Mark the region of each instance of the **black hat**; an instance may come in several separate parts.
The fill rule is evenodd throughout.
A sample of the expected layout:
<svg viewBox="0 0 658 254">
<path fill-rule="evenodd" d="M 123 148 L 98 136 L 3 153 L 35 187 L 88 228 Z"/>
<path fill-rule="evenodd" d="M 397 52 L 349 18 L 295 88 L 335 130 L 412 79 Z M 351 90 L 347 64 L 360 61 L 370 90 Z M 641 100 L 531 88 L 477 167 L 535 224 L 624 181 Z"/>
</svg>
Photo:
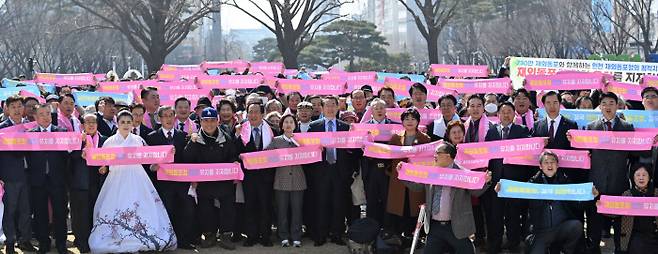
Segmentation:
<svg viewBox="0 0 658 254">
<path fill-rule="evenodd" d="M 200 106 L 204 105 L 208 107 L 212 107 L 212 103 L 210 99 L 207 97 L 204 96 L 199 98 L 195 107 L 196 110 L 199 106 Z"/>
</svg>

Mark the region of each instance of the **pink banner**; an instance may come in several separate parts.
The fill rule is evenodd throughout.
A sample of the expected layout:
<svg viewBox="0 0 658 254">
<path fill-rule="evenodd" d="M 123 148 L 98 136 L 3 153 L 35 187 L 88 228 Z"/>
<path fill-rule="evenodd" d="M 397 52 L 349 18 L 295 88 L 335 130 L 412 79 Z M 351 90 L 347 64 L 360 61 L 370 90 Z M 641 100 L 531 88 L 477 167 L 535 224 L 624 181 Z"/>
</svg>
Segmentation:
<svg viewBox="0 0 658 254">
<path fill-rule="evenodd" d="M 559 156 L 559 168 L 572 168 L 589 169 L 591 168 L 589 151 L 583 150 L 569 150 L 551 149 L 549 150 Z M 505 157 L 503 161 L 506 164 L 522 165 L 533 166 L 539 166 L 539 159 L 540 153 L 535 155 L 527 155 L 512 157 Z"/>
<path fill-rule="evenodd" d="M 383 87 L 388 87 L 392 89 L 395 93 L 396 95 L 405 97 L 409 95 L 409 91 L 410 87 L 414 84 L 414 82 L 406 80 L 390 77 L 385 77 Z"/>
<path fill-rule="evenodd" d="M 284 64 L 280 62 L 252 62 L 251 65 L 250 69 L 250 73 L 257 73 L 259 72 L 264 74 L 267 75 L 275 76 L 279 74 L 283 73 L 284 69 L 285 69 Z"/>
<path fill-rule="evenodd" d="M 493 141 L 459 144 L 459 150 L 458 148 L 457 158 L 464 159 L 480 159 L 489 158 L 487 159 L 501 158 L 526 155 L 531 154 L 538 154 L 542 152 L 544 147 L 544 138 L 537 137 L 539 138 L 525 138 L 509 140 Z"/>
<path fill-rule="evenodd" d="M 25 90 L 20 90 L 19 95 L 20 96 L 25 98 L 30 97 L 36 98 L 39 103 L 46 103 L 46 101 L 42 96 L 38 95 L 35 94 L 29 91 Z"/>
<path fill-rule="evenodd" d="M 317 132 L 295 133 L 293 139 L 303 146 L 308 146 L 321 145 L 322 147 L 335 148 L 343 148 L 347 149 L 352 148 L 362 148 L 363 142 L 367 141 L 368 135 L 367 131 L 343 131 L 341 132 Z"/>
<path fill-rule="evenodd" d="M 192 102 L 192 108 L 194 108 L 197 102 L 200 97 L 210 97 L 210 89 L 198 89 L 196 90 L 181 90 L 159 91 L 160 100 L 162 105 L 167 105 L 174 106 L 175 100 L 181 97 L 185 97 Z"/>
<path fill-rule="evenodd" d="M 80 133 L 68 132 L 5 132 L 0 134 L 0 151 L 67 151 L 80 150 L 82 142 L 81 135 Z M 6 131 L 6 129 L 1 129 L 0 132 Z"/>
<path fill-rule="evenodd" d="M 398 134 L 404 131 L 404 127 L 400 124 L 368 124 L 361 123 L 357 124 L 352 124 L 353 131 L 364 131 L 368 133 L 374 137 L 374 141 L 384 141 L 388 142 L 394 134 Z"/>
<path fill-rule="evenodd" d="M 645 75 L 642 77 L 642 81 L 640 85 L 644 88 L 645 87 L 658 87 L 658 76 L 654 75 Z"/>
<path fill-rule="evenodd" d="M 377 79 L 377 72 L 331 72 L 329 73 L 325 73 L 320 77 L 324 80 L 334 80 L 347 82 L 349 84 L 357 84 L 365 82 L 376 81 Z"/>
<path fill-rule="evenodd" d="M 181 80 L 166 82 L 152 82 L 148 84 L 150 85 L 148 86 L 157 88 L 159 92 L 162 91 L 173 91 L 190 90 L 194 90 L 199 89 L 198 85 L 196 84 L 194 79 L 190 80 Z"/>
<path fill-rule="evenodd" d="M 573 148 L 592 149 L 621 150 L 622 151 L 643 151 L 650 150 L 654 143 L 654 138 L 657 134 L 653 132 L 631 132 L 609 131 L 576 130 L 575 130 L 569 130 L 569 134 L 572 136 L 571 144 Z"/>
<path fill-rule="evenodd" d="M 92 85 L 96 84 L 95 77 L 94 79 L 94 74 L 90 73 L 65 74 L 54 73 L 37 73 L 35 76 L 35 82 L 40 83 L 55 84 L 58 86 L 68 85 L 71 86 L 88 85 Z"/>
<path fill-rule="evenodd" d="M 186 71 L 184 70 L 193 71 L 201 71 L 201 69 L 200 65 L 174 65 L 164 64 L 161 66 L 161 70 L 166 71 L 174 71 L 181 70 Z"/>
<path fill-rule="evenodd" d="M 404 159 L 412 157 L 425 157 L 434 155 L 436 146 L 442 143 L 442 141 L 437 141 L 425 144 L 418 145 L 412 146 L 397 146 L 377 143 L 366 141 L 363 148 L 364 156 L 373 158 L 386 159 Z"/>
<path fill-rule="evenodd" d="M 461 167 L 470 170 L 479 169 L 488 167 L 489 162 L 490 158 L 470 157 L 461 157 L 461 159 L 458 155 L 455 159 L 455 163 Z"/>
<path fill-rule="evenodd" d="M 293 76 L 297 75 L 298 71 L 297 69 L 285 69 L 283 74 L 287 76 Z"/>
<path fill-rule="evenodd" d="M 572 90 L 595 89 L 602 89 L 603 75 L 600 73 L 569 73 L 567 74 L 543 75 L 527 75 L 525 78 L 525 88 L 528 90 Z"/>
<path fill-rule="evenodd" d="M 110 82 L 99 82 L 99 91 L 104 92 L 112 92 L 121 93 L 132 92 L 133 90 L 137 90 L 141 89 L 145 87 L 156 87 L 156 83 L 160 82 L 156 80 L 140 80 L 138 81 L 132 81 Z"/>
<path fill-rule="evenodd" d="M 424 84 L 428 91 L 427 97 L 427 101 L 438 101 L 439 98 L 445 95 L 450 94 L 457 96 L 458 94 L 455 90 L 443 88 L 443 87 L 433 85 L 429 84 Z"/>
<path fill-rule="evenodd" d="M 243 71 L 247 68 L 249 67 L 249 62 L 240 60 L 235 60 L 233 61 L 206 61 L 201 64 L 201 68 L 204 70 L 213 69 L 233 69 L 239 72 Z"/>
<path fill-rule="evenodd" d="M 245 168 L 251 170 L 269 168 L 273 168 L 287 166 L 307 164 L 318 162 L 322 160 L 322 148 L 319 146 L 307 146 L 303 147 L 289 148 L 271 150 L 258 152 L 244 153 L 240 155 Z"/>
<path fill-rule="evenodd" d="M 597 212 L 603 214 L 607 214 L 629 216 L 658 216 L 658 197 L 643 197 L 621 196 L 615 196 L 601 195 L 600 199 L 597 203 Z"/>
<path fill-rule="evenodd" d="M 639 85 L 630 83 L 625 83 L 614 81 L 609 81 L 605 89 L 610 92 L 612 92 L 623 97 L 625 100 L 642 101 L 642 97 L 641 94 L 643 87 Z"/>
<path fill-rule="evenodd" d="M 259 86 L 263 83 L 263 75 L 216 75 L 214 76 L 205 75 L 197 77 L 196 82 L 200 87 L 205 88 L 230 89 L 251 88 L 255 88 Z"/>
<path fill-rule="evenodd" d="M 488 70 L 488 66 L 484 65 L 458 65 L 436 64 L 432 64 L 430 67 L 430 72 L 432 76 L 439 77 L 488 77 L 489 72 Z"/>
<path fill-rule="evenodd" d="M 337 95 L 345 93 L 346 85 L 344 81 L 330 80 L 312 80 L 290 79 L 278 79 L 277 83 L 278 85 L 277 87 L 279 92 L 287 94 L 291 92 L 299 92 L 303 95 Z"/>
<path fill-rule="evenodd" d="M 422 157 L 412 157 L 408 159 L 409 163 L 416 165 L 425 166 L 434 166 L 435 164 L 435 160 L 433 156 L 426 156 Z"/>
<path fill-rule="evenodd" d="M 437 119 L 443 116 L 440 109 L 417 109 L 421 116 L 420 123 L 422 125 L 427 125 Z M 401 121 L 401 114 L 408 109 L 405 108 L 387 108 L 386 111 L 387 118 L 388 118 L 394 121 Z"/>
<path fill-rule="evenodd" d="M 158 80 L 167 81 L 178 81 L 183 79 L 191 81 L 194 81 L 198 76 L 207 75 L 201 70 L 179 70 L 169 71 L 161 70 L 157 72 L 157 76 Z"/>
<path fill-rule="evenodd" d="M 174 158 L 174 154 L 172 152 L 174 146 L 168 145 L 164 145 L 160 146 L 127 147 L 92 148 L 86 150 L 86 157 L 87 165 L 92 166 L 123 165 L 146 164 L 160 164 L 173 162 Z"/>
<path fill-rule="evenodd" d="M 511 82 L 510 78 L 481 79 L 442 79 L 444 78 L 438 80 L 438 85 L 444 88 L 449 89 L 453 89 L 460 93 L 464 94 L 471 93 L 491 93 L 506 94 L 511 88 Z"/>
<path fill-rule="evenodd" d="M 22 132 L 25 132 L 36 127 L 37 126 L 37 122 L 35 121 L 31 122 L 22 124 L 15 125 L 13 126 L 0 129 L 0 133 Z"/>
<path fill-rule="evenodd" d="M 381 88 L 384 87 L 384 84 L 376 81 L 366 81 L 368 82 L 352 83 L 348 83 L 347 85 L 346 92 L 350 92 L 357 89 L 361 89 L 362 86 L 367 85 L 371 86 L 373 90 L 373 94 L 375 94 L 376 95 Z"/>
<path fill-rule="evenodd" d="M 220 181 L 243 180 L 244 174 L 239 163 L 215 163 L 213 164 L 160 164 L 157 173 L 157 179 L 159 180 L 181 182 L 197 182 Z"/>
<path fill-rule="evenodd" d="M 406 163 L 403 162 L 401 168 L 398 172 L 398 179 L 418 183 L 452 187 L 464 189 L 482 189 L 486 181 L 486 172 L 470 171 L 450 168 L 446 168 L 431 166 L 423 166 Z"/>
</svg>

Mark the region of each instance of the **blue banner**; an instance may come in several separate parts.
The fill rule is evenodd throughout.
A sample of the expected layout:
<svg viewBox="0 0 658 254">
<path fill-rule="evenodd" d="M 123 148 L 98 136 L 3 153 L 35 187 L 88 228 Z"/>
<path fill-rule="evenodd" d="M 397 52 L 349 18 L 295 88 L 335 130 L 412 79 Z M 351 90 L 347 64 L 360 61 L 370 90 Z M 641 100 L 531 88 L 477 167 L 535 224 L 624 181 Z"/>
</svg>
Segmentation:
<svg viewBox="0 0 658 254">
<path fill-rule="evenodd" d="M 658 128 L 658 111 L 632 110 L 620 110 L 616 113 L 621 117 L 623 115 L 626 121 L 634 125 L 635 128 Z M 587 125 L 591 122 L 601 118 L 602 114 L 599 110 L 569 109 L 561 109 L 560 114 L 574 121 L 578 124 L 579 129 L 585 129 Z M 547 116 L 544 108 L 537 109 L 539 119 Z"/>
<path fill-rule="evenodd" d="M 592 193 L 593 186 L 593 182 L 578 184 L 539 184 L 513 181 L 511 180 L 502 179 L 499 181 L 500 185 L 500 190 L 497 197 L 524 199 L 549 200 L 580 201 L 587 201 L 595 199 Z"/>
<path fill-rule="evenodd" d="M 2 78 L 2 87 L 7 88 L 23 86 L 34 86 L 38 88 L 40 86 L 43 88 L 46 93 L 56 93 L 56 86 L 51 84 L 43 84 L 37 85 L 37 84 L 33 82 L 17 81 L 9 79 L 4 78 L 3 80 Z"/>
<path fill-rule="evenodd" d="M 109 96 L 113 98 L 117 102 L 121 101 L 126 103 L 127 105 L 131 105 L 133 102 L 132 94 L 111 93 L 105 92 L 93 92 L 79 91 L 75 91 L 72 93 L 76 101 L 76 105 L 84 107 L 94 104 L 100 97 L 105 96 Z"/>
<path fill-rule="evenodd" d="M 405 74 L 393 73 L 377 72 L 377 82 L 383 83 L 385 78 L 387 77 L 398 78 L 405 77 L 405 76 L 410 78 L 412 82 L 424 83 L 426 78 L 422 75 L 414 74 Z"/>
<path fill-rule="evenodd" d="M 0 88 L 0 101 L 6 100 L 8 97 L 19 94 L 21 90 L 25 90 L 32 93 L 36 95 L 40 95 L 40 93 L 39 89 L 35 86 L 22 86 L 20 87 L 16 87 Z"/>
</svg>

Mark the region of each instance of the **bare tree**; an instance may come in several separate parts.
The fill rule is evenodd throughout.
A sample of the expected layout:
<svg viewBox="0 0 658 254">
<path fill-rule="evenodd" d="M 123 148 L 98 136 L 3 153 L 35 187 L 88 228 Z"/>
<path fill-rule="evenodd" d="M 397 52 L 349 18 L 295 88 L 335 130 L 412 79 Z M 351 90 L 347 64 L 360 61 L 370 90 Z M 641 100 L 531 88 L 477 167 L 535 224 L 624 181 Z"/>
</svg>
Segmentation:
<svg viewBox="0 0 658 254">
<path fill-rule="evenodd" d="M 579 9 L 588 12 L 584 15 L 574 15 L 582 25 L 576 26 L 577 32 L 581 41 L 586 41 L 590 42 L 590 50 L 592 54 L 601 53 L 617 55 L 623 54 L 627 48 L 630 37 L 625 31 L 629 30 L 631 26 L 629 22 L 628 12 L 622 11 L 612 12 L 602 1 L 598 1 L 594 4 L 589 1 L 574 1 L 574 9 Z M 617 26 L 613 25 L 608 19 L 609 17 L 617 21 Z"/>
<path fill-rule="evenodd" d="M 427 43 L 429 59 L 429 63 L 438 63 L 439 58 L 438 49 L 438 39 L 441 32 L 448 22 L 454 17 L 459 1 L 455 0 L 413 0 L 420 13 L 419 15 L 407 2 L 409 0 L 399 0 L 400 3 L 407 9 L 408 13 L 412 16 L 417 27 L 421 34 L 425 39 Z"/>
<path fill-rule="evenodd" d="M 599 4 L 597 8 L 601 16 L 602 16 L 613 25 L 615 30 L 624 34 L 632 39 L 632 41 L 641 47 L 643 51 L 644 59 L 649 59 L 650 54 L 658 51 L 658 39 L 654 39 L 650 36 L 655 22 L 652 16 L 651 8 L 654 2 L 653 0 L 613 0 L 611 4 L 610 8 L 605 8 L 606 6 Z M 633 25 L 630 27 L 628 22 Z"/>
<path fill-rule="evenodd" d="M 198 20 L 205 17 L 208 13 L 218 11 L 218 1 L 206 0 L 97 0 L 92 1 L 86 0 L 70 0 L 75 4 L 89 12 L 103 21 L 98 27 L 115 29 L 123 34 L 131 45 L 144 59 L 150 72 L 158 70 L 164 62 L 167 55 L 173 51 L 187 36 L 189 32 L 195 29 Z"/>
<path fill-rule="evenodd" d="M 277 45 L 283 57 L 283 61 L 286 68 L 298 68 L 298 57 L 301 51 L 306 47 L 311 44 L 316 34 L 321 27 L 335 20 L 345 16 L 338 13 L 341 6 L 347 3 L 352 3 L 352 0 L 247 0 L 238 2 L 237 0 L 225 0 L 225 4 L 235 7 L 249 16 L 261 24 L 275 34 L 277 41 Z M 258 11 L 255 13 L 250 12 L 248 6 L 254 7 Z"/>
</svg>

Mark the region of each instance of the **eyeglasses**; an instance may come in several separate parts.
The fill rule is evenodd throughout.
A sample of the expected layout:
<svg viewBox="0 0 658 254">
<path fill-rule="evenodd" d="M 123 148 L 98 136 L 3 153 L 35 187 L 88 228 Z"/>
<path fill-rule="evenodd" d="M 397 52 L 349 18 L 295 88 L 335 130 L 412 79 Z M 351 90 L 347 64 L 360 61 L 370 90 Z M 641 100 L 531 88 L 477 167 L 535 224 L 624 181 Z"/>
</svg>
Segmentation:
<svg viewBox="0 0 658 254">
<path fill-rule="evenodd" d="M 647 99 L 653 99 L 658 98 L 658 95 L 654 94 L 648 94 L 650 95 L 646 95 L 642 98 Z"/>
</svg>

